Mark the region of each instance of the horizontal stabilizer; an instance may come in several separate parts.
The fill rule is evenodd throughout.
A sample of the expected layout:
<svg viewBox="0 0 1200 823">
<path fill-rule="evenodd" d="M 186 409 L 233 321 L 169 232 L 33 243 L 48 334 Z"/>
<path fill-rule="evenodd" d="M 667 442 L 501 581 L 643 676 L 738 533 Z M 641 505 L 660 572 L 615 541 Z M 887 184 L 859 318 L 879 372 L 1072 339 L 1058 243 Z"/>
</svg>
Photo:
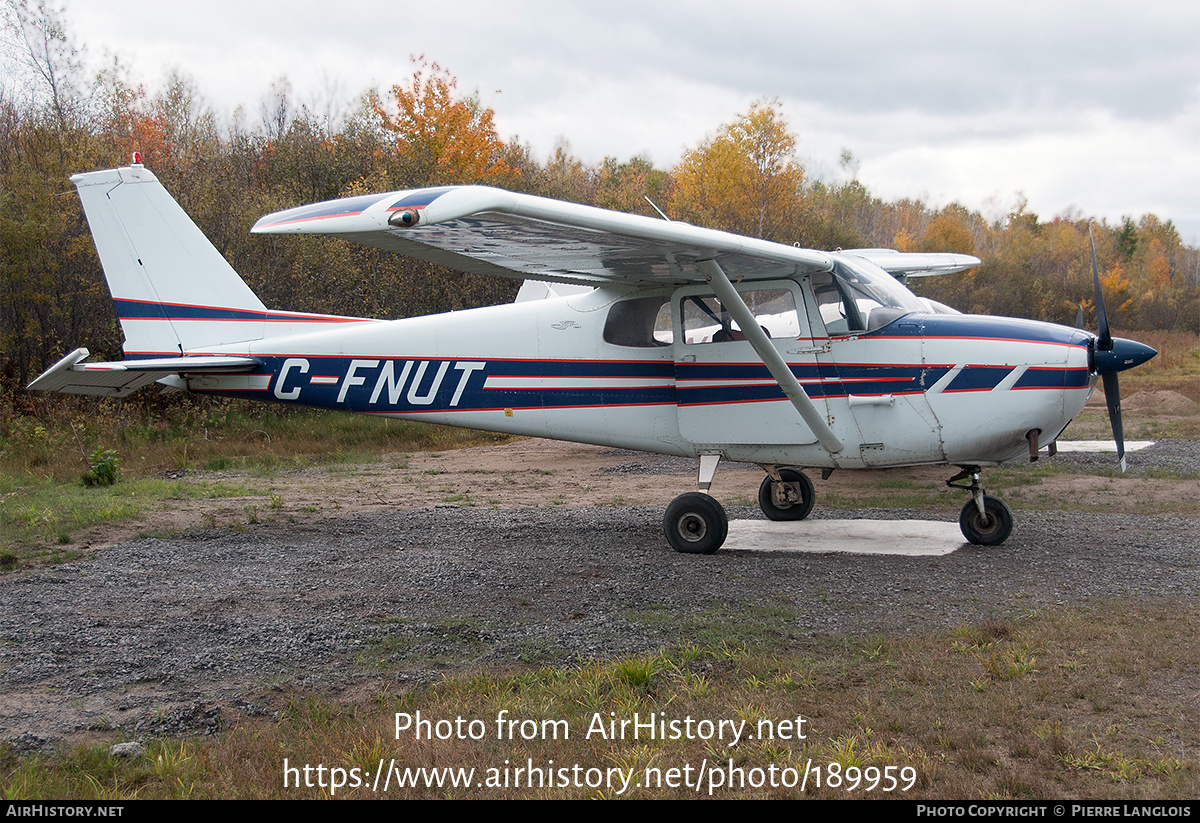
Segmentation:
<svg viewBox="0 0 1200 823">
<path fill-rule="evenodd" d="M 525 280 L 522 284 L 514 301 L 516 303 L 562 297 L 591 291 L 592 287 L 570 284 L 545 282 L 536 280 Z"/>
<path fill-rule="evenodd" d="M 200 374 L 248 372 L 260 367 L 259 361 L 248 357 L 218 355 L 85 363 L 81 362 L 91 354 L 87 348 L 79 348 L 64 357 L 31 383 L 27 388 L 71 394 L 97 395 L 121 398 L 144 386 L 168 375 L 181 373 Z"/>
</svg>

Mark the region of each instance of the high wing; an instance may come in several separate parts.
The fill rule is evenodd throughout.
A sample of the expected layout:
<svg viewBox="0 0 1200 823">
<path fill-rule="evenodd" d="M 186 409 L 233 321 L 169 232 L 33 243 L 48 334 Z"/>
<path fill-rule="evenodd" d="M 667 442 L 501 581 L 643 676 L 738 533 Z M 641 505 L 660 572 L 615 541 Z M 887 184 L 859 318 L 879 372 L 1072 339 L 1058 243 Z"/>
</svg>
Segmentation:
<svg viewBox="0 0 1200 823">
<path fill-rule="evenodd" d="M 300 233 L 329 234 L 460 270 L 590 286 L 610 284 L 647 285 L 704 282 L 696 263 L 715 258 L 736 279 L 769 279 L 832 269 L 832 259 L 824 253 L 648 217 L 627 214 L 486 187 L 465 186 L 422 189 L 329 201 L 264 216 L 251 230 L 256 233 Z"/>
<path fill-rule="evenodd" d="M 464 271 L 590 286 L 609 284 L 643 285 L 703 282 L 706 278 L 697 267 L 700 262 L 715 259 L 733 280 L 770 279 L 831 270 L 834 265 L 830 254 L 676 222 L 616 212 L 482 186 L 456 186 L 419 189 L 340 199 L 300 207 L 264 216 L 251 230 L 256 233 L 328 234 Z M 941 273 L 969 268 L 980 261 L 966 255 L 917 255 L 867 250 L 860 254 L 896 274 Z"/>
<path fill-rule="evenodd" d="M 73 394 L 98 395 L 121 398 L 152 382 L 161 381 L 171 385 L 170 376 L 175 374 L 230 373 L 247 372 L 258 368 L 260 361 L 247 357 L 215 355 L 81 363 L 91 353 L 85 348 L 79 348 L 64 357 L 30 384 L 27 388 Z"/>
</svg>

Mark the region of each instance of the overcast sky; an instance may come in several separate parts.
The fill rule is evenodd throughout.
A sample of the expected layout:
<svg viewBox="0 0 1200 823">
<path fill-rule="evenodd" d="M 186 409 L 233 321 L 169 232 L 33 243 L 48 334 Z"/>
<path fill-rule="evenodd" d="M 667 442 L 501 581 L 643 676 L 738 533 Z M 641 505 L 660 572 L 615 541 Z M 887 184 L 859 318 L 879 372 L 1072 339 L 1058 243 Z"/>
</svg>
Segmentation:
<svg viewBox="0 0 1200 823">
<path fill-rule="evenodd" d="M 1200 246 L 1200 5 L 1193 2 L 905 2 L 825 2 L 614 0 L 604 2 L 457 0 L 453 2 L 315 2 L 71 0 L 66 19 L 94 62 L 116 53 L 153 89 L 172 66 L 190 76 L 218 114 L 227 115 L 242 104 L 252 125 L 273 79 L 288 77 L 300 102 L 349 101 L 365 90 L 404 81 L 415 53 L 440 63 L 494 110 L 502 138 L 520 137 L 544 160 L 560 137 L 586 162 L 643 154 L 664 169 L 758 98 L 777 98 L 799 140 L 801 157 L 812 173 L 838 181 L 840 155 L 847 148 L 857 158 L 859 179 L 881 198 L 919 197 L 936 206 L 955 200 L 993 217 L 1005 214 L 1022 194 L 1043 220 L 1070 211 L 1112 220 L 1153 212 L 1176 223 L 1187 243 Z"/>
</svg>

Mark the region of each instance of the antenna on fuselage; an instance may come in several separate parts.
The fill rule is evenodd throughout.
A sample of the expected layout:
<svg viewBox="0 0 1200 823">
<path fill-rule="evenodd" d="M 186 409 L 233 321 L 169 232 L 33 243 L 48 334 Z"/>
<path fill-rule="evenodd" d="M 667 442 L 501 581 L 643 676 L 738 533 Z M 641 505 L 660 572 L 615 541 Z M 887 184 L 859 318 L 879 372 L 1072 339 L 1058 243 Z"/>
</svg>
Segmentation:
<svg viewBox="0 0 1200 823">
<path fill-rule="evenodd" d="M 644 198 L 659 215 L 667 222 L 671 222 L 670 218 L 666 214 L 663 210 L 658 207 L 647 195 L 644 195 Z"/>
</svg>

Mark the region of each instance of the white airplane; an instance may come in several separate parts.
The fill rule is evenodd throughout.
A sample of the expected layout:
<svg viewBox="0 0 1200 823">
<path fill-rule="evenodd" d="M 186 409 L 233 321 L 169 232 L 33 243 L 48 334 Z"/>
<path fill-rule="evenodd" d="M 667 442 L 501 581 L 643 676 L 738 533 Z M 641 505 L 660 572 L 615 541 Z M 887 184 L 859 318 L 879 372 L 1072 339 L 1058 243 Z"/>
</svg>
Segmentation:
<svg viewBox="0 0 1200 823">
<path fill-rule="evenodd" d="M 828 253 L 485 187 L 449 186 L 339 199 L 267 215 L 252 230 L 264 234 L 330 234 L 457 269 L 527 280 L 517 303 L 389 321 L 268 310 L 148 170 L 136 162 L 129 167 L 74 176 L 126 337 L 124 362 L 88 362 L 85 348 L 67 355 L 29 385 L 34 389 L 122 397 L 151 382 L 188 391 L 357 412 L 699 458 L 698 492 L 683 493 L 667 508 L 663 528 L 678 552 L 714 553 L 726 538 L 728 519 L 721 504 L 707 493 L 720 459 L 760 463 L 766 474 L 759 492 L 760 508 L 773 520 L 801 520 L 812 510 L 814 485 L 798 466 L 824 471 L 950 463 L 962 469 L 946 483 L 970 491 L 959 521 L 967 541 L 988 546 L 1004 542 L 1013 524 L 1008 506 L 983 492 L 980 469 L 1048 449 L 1104 378 L 1117 445 L 1122 443 L 1116 373 L 1150 359 L 1154 349 L 1109 335 L 1096 276 L 1100 334 L 1043 322 L 958 314 L 914 297 L 896 278 L 961 271 L 981 261 L 962 254 L 904 254 L 881 249 Z"/>
</svg>

